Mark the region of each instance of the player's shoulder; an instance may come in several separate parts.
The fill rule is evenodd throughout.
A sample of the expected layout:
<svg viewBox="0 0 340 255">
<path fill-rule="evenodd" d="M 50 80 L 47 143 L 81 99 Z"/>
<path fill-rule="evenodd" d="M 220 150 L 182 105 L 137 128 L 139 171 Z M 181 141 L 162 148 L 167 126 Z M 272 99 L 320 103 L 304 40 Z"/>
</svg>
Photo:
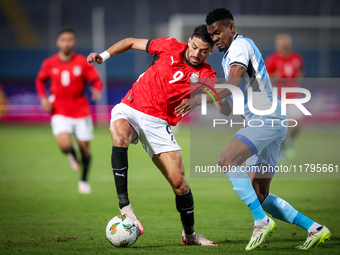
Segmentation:
<svg viewBox="0 0 340 255">
<path fill-rule="evenodd" d="M 72 60 L 74 64 L 79 65 L 85 67 L 86 67 L 95 66 L 93 65 L 88 64 L 87 59 L 85 56 L 79 53 L 74 53 L 74 56 Z"/>
<path fill-rule="evenodd" d="M 297 59 L 302 60 L 303 59 L 301 54 L 295 51 L 294 51 L 290 54 L 292 54 L 292 57 Z"/>
<path fill-rule="evenodd" d="M 164 42 L 169 44 L 173 44 L 180 43 L 176 38 L 170 37 L 161 37 L 163 38 L 153 39 L 160 42 Z"/>
<path fill-rule="evenodd" d="M 59 60 L 59 56 L 58 53 L 53 55 L 49 57 L 48 57 L 43 61 L 45 64 L 49 63 L 53 63 Z"/>
<path fill-rule="evenodd" d="M 58 64 L 59 59 L 59 55 L 58 54 L 54 54 L 56 55 L 53 55 L 44 59 L 41 66 L 43 69 L 48 68 L 52 66 L 54 66 Z"/>
<path fill-rule="evenodd" d="M 270 61 L 274 61 L 278 59 L 279 58 L 280 58 L 277 52 L 276 51 L 270 54 L 265 58 L 266 62 Z"/>
<path fill-rule="evenodd" d="M 187 45 L 187 44 L 180 42 L 175 38 L 171 37 L 161 37 L 163 38 L 154 39 L 150 40 L 147 46 L 147 51 L 148 53 L 151 46 L 151 49 L 160 51 L 165 52 L 172 52 L 176 51 L 180 52 L 186 49 Z"/>
<path fill-rule="evenodd" d="M 73 59 L 76 61 L 83 62 L 83 63 L 87 63 L 87 58 L 83 55 L 79 53 L 74 53 L 74 55 Z"/>
<path fill-rule="evenodd" d="M 202 64 L 201 72 L 210 75 L 216 74 L 216 71 L 213 69 L 212 68 L 205 60 Z"/>
<path fill-rule="evenodd" d="M 237 35 L 237 36 L 234 40 L 230 47 L 236 48 L 239 47 L 243 47 L 252 48 L 252 46 L 250 45 L 254 44 L 253 40 L 249 38 L 245 37 L 244 37 L 241 35 Z"/>
</svg>

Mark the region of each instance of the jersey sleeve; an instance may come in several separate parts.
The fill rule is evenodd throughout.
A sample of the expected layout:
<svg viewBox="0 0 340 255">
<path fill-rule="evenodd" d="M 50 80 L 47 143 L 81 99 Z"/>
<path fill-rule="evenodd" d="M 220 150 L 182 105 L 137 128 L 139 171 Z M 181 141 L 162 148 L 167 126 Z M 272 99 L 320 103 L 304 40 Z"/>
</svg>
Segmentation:
<svg viewBox="0 0 340 255">
<path fill-rule="evenodd" d="M 174 50 L 178 48 L 178 46 L 179 42 L 174 38 L 170 37 L 163 37 L 165 38 L 153 39 L 148 41 L 146 48 L 146 52 L 147 52 L 152 55 L 156 54 L 157 55 L 158 55 L 163 52 Z"/>
<path fill-rule="evenodd" d="M 85 70 L 84 75 L 86 80 L 89 82 L 93 83 L 93 87 L 100 91 L 102 91 L 103 85 L 101 78 L 100 80 L 100 75 L 98 71 L 93 64 L 90 64 L 86 63 L 85 66 Z"/>
<path fill-rule="evenodd" d="M 48 96 L 47 95 L 45 89 L 45 80 L 47 80 L 50 76 L 50 74 L 48 68 L 48 64 L 46 60 L 42 63 L 42 65 L 40 70 L 38 73 L 35 83 L 36 89 L 38 94 L 40 98 Z"/>
<path fill-rule="evenodd" d="M 249 58 L 249 51 L 251 47 L 247 41 L 243 39 L 238 39 L 240 40 L 236 40 L 230 47 L 229 51 L 228 56 L 230 59 L 230 66 L 239 65 L 243 66 L 246 70 L 248 68 Z"/>
</svg>

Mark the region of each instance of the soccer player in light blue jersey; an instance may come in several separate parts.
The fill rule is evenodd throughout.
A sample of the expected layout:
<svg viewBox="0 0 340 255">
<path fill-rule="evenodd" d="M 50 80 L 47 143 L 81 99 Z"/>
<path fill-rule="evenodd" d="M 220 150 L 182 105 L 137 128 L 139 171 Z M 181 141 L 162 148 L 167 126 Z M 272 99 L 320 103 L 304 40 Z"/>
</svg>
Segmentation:
<svg viewBox="0 0 340 255">
<path fill-rule="evenodd" d="M 278 104 L 277 108 L 272 114 L 259 116 L 249 111 L 247 96 L 247 89 L 251 87 L 254 109 L 264 110 L 271 108 L 275 95 L 261 53 L 251 39 L 243 37 L 236 33 L 233 17 L 229 10 L 221 7 L 210 12 L 206 18 L 208 30 L 219 51 L 224 53 L 222 63 L 227 83 L 239 87 L 245 96 L 244 117 L 248 124 L 250 120 L 267 120 L 262 127 L 253 127 L 247 125 L 239 130 L 222 152 L 219 158 L 219 166 L 235 167 L 236 171 L 225 172 L 227 177 L 233 185 L 236 192 L 251 211 L 255 221 L 253 234 L 245 250 L 251 250 L 260 246 L 275 228 L 275 222 L 264 213 L 268 212 L 274 218 L 300 226 L 308 231 L 307 242 L 295 248 L 306 249 L 314 247 L 328 239 L 331 234 L 328 228 L 319 224 L 300 213 L 287 202 L 273 194 L 269 193 L 270 184 L 275 171 L 271 172 L 261 173 L 262 165 L 277 167 L 282 144 L 287 132 L 287 127 L 281 126 L 281 121 L 286 120 L 286 116 L 281 115 L 280 99 L 277 95 Z M 230 103 L 226 100 L 223 104 L 218 106 L 219 110 L 223 113 L 231 113 Z M 241 164 L 246 160 L 246 166 L 256 170 L 252 172 L 242 171 Z M 225 97 L 231 94 L 227 89 L 219 91 L 220 96 Z"/>
</svg>

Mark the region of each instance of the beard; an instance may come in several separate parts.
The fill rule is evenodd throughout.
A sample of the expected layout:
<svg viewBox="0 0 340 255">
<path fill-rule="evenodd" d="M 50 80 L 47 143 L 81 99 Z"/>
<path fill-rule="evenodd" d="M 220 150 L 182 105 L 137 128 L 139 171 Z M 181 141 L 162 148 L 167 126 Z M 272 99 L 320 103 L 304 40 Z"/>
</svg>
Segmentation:
<svg viewBox="0 0 340 255">
<path fill-rule="evenodd" d="M 218 48 L 219 52 L 225 52 L 227 49 L 227 47 L 226 46 Z"/>
</svg>

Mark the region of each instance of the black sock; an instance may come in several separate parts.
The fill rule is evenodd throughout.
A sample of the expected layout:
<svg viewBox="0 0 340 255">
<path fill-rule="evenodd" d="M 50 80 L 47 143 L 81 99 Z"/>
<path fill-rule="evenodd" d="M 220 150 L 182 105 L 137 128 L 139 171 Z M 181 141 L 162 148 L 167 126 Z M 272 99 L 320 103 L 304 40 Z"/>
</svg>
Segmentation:
<svg viewBox="0 0 340 255">
<path fill-rule="evenodd" d="M 91 156 L 88 157 L 82 156 L 82 168 L 83 166 L 82 178 L 81 178 L 83 181 L 87 181 L 87 177 L 89 170 L 90 163 L 91 159 Z"/>
<path fill-rule="evenodd" d="M 72 154 L 75 159 L 77 160 L 76 151 L 73 145 L 72 145 L 69 151 L 66 152 L 64 151 L 65 154 Z"/>
<path fill-rule="evenodd" d="M 178 211 L 180 214 L 183 227 L 186 235 L 191 234 L 194 232 L 194 202 L 192 194 L 190 189 L 189 188 L 189 193 L 185 195 L 176 195 L 176 207 Z"/>
<path fill-rule="evenodd" d="M 116 188 L 117 194 L 119 201 L 119 207 L 120 209 L 129 204 L 130 203 L 128 198 L 127 185 L 127 177 L 128 163 L 128 159 L 127 152 L 128 148 L 118 147 L 113 146 L 112 149 L 111 162 Z"/>
</svg>

